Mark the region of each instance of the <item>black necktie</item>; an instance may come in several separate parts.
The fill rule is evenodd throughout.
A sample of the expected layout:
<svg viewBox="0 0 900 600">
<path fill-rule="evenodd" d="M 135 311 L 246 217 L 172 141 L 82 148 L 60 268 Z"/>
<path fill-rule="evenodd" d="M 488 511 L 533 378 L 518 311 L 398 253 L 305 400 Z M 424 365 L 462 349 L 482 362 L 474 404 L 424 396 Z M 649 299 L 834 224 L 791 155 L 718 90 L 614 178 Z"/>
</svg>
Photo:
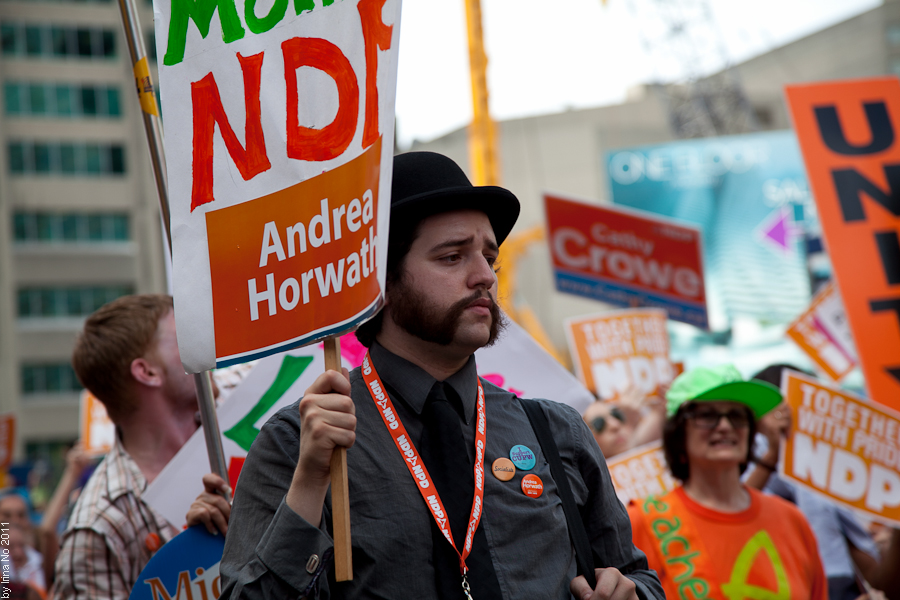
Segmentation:
<svg viewBox="0 0 900 600">
<path fill-rule="evenodd" d="M 450 522 L 450 527 L 457 549 L 462 553 L 474 496 L 474 474 L 461 427 L 463 409 L 461 401 L 452 387 L 442 382 L 436 382 L 429 393 L 422 415 L 423 430 L 418 449 L 440 496 Z M 471 588 L 471 595 L 476 600 L 501 599 L 502 595 L 492 563 L 483 525 L 479 524 L 473 539 L 472 551 L 466 560 L 468 570 L 467 579 Z M 458 556 L 432 519 L 433 559 L 439 597 L 443 600 L 459 600 L 464 597 Z"/>
</svg>

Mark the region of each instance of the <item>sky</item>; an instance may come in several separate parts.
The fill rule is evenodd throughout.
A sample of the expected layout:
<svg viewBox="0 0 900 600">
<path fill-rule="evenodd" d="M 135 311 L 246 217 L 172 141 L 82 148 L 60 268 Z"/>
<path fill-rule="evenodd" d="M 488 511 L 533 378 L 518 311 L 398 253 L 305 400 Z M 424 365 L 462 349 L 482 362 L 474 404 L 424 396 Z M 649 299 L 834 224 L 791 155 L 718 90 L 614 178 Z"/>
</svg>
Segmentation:
<svg viewBox="0 0 900 600">
<path fill-rule="evenodd" d="M 678 0 L 677 4 L 684 17 L 691 45 L 667 41 L 667 26 L 659 5 L 672 6 L 674 0 L 607 0 L 604 6 L 600 0 L 481 0 L 491 113 L 499 120 L 623 102 L 630 87 L 653 80 L 670 81 L 694 72 L 708 72 L 752 57 L 880 5 L 880 0 Z M 396 111 L 398 144 L 404 149 L 415 140 L 428 141 L 468 124 L 472 114 L 464 0 L 403 0 Z"/>
</svg>

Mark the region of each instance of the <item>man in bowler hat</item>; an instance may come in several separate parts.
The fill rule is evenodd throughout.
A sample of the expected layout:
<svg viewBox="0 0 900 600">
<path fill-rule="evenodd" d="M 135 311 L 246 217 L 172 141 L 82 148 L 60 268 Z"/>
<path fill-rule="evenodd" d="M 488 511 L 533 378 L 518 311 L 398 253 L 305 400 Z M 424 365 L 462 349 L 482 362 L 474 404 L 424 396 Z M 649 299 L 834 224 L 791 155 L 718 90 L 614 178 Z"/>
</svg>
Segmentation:
<svg viewBox="0 0 900 600">
<path fill-rule="evenodd" d="M 494 342 L 504 325 L 496 300 L 499 248 L 519 216 L 519 202 L 511 192 L 498 187 L 474 187 L 453 160 L 435 153 L 415 152 L 395 156 L 384 309 L 356 333 L 369 352 L 364 363 L 347 377 L 332 370 L 321 375 L 298 402 L 278 412 L 263 427 L 248 456 L 237 487 L 221 570 L 224 598 L 400 598 L 433 599 L 495 598 L 662 599 L 664 594 L 643 553 L 634 547 L 627 513 L 616 498 L 605 461 L 587 427 L 574 409 L 551 401 L 539 401 L 553 438 L 589 541 L 596 585 L 593 589 L 578 569 L 557 482 L 519 398 L 477 377 L 473 352 Z M 336 446 L 347 447 L 354 580 L 334 582 L 329 489 L 331 455 Z"/>
</svg>

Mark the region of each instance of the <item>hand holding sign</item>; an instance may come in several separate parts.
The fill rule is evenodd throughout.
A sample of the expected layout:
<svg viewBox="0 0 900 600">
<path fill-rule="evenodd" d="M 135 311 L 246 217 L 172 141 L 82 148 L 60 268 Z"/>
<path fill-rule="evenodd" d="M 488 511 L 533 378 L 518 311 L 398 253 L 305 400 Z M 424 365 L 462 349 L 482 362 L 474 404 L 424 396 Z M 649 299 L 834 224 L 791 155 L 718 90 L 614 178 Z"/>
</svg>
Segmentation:
<svg viewBox="0 0 900 600">
<path fill-rule="evenodd" d="M 334 370 L 328 370 L 317 378 L 307 390 L 299 404 L 302 435 L 300 439 L 300 451 L 297 466 L 286 499 L 287 505 L 309 523 L 318 524 L 321 520 L 322 509 L 328 488 L 331 483 L 332 467 L 332 456 L 337 448 L 350 448 L 355 440 L 356 417 L 354 404 L 350 396 L 350 386 L 347 369 L 343 369 L 343 375 Z"/>
</svg>

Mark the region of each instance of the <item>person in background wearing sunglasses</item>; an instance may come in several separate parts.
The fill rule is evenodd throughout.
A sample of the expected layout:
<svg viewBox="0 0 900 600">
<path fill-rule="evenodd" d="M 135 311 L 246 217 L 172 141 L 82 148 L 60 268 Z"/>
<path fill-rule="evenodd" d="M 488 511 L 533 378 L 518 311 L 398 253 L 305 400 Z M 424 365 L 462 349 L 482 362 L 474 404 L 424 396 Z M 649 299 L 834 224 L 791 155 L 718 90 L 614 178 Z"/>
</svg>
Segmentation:
<svg viewBox="0 0 900 600">
<path fill-rule="evenodd" d="M 616 455 L 661 438 L 665 416 L 664 404 L 661 396 L 644 394 L 636 385 L 619 394 L 614 402 L 599 400 L 591 404 L 585 411 L 583 416 L 604 456 L 608 459 Z"/>
<path fill-rule="evenodd" d="M 712 368 L 697 368 L 676 378 L 666 396 L 667 420 L 663 436 L 663 446 L 670 471 L 683 484 L 667 494 L 631 502 L 629 508 L 635 544 L 646 553 L 651 568 L 657 571 L 668 598 L 777 598 L 781 600 L 826 600 L 828 588 L 813 532 L 803 515 L 793 504 L 742 485 L 740 477 L 753 458 L 751 447 L 757 420 L 781 403 L 781 394 L 775 386 L 761 381 L 744 381 L 734 365 L 724 365 Z"/>
<path fill-rule="evenodd" d="M 596 401 L 589 406 L 583 416 L 604 456 L 607 459 L 630 449 L 633 445 L 634 428 L 620 408 L 610 403 L 602 401 Z"/>
</svg>

